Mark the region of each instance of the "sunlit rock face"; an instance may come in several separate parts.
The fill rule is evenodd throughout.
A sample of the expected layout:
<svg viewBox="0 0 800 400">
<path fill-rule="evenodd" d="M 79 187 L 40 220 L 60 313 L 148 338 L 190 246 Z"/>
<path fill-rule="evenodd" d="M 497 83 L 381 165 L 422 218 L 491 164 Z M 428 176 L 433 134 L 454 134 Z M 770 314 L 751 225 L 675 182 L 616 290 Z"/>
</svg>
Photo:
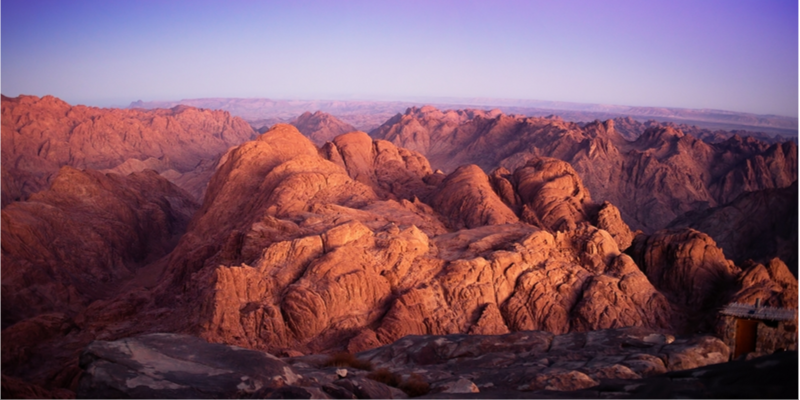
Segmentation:
<svg viewBox="0 0 800 400">
<path fill-rule="evenodd" d="M 410 334 L 440 334 L 489 331 L 493 333 L 537 329 L 559 333 L 636 325 L 662 329 L 671 329 L 671 309 L 667 299 L 654 288 L 608 232 L 591 225 L 590 215 L 595 207 L 570 165 L 554 159 L 541 159 L 517 170 L 513 178 L 522 206 L 519 211 L 524 222 L 494 192 L 487 176 L 476 168 L 463 168 L 434 186 L 427 184 L 430 168 L 417 168 L 419 156 L 379 157 L 372 150 L 387 146 L 386 154 L 401 154 L 385 144 L 355 133 L 337 137 L 325 153 L 333 162 L 317 154 L 312 144 L 290 126 L 278 125 L 255 141 L 232 150 L 210 183 L 207 200 L 183 241 L 174 252 L 163 291 L 172 293 L 178 283 L 190 294 L 192 325 L 206 339 L 265 349 L 285 347 L 315 352 L 343 342 L 355 349 L 388 343 Z M 383 163 L 406 168 L 386 169 L 403 178 L 393 187 L 380 183 Z M 192 261 L 195 248 L 217 246 L 215 255 Z M 425 195 L 412 201 L 401 198 L 408 190 Z M 231 221 L 227 226 L 216 221 Z"/>
<path fill-rule="evenodd" d="M 641 237 L 629 251 L 634 258 L 621 252 L 620 246 L 630 247 L 633 235 L 611 203 L 595 204 L 575 170 L 568 163 L 550 158 L 534 158 L 513 172 L 500 170 L 488 176 L 475 166 L 464 166 L 443 179 L 436 179 L 420 155 L 410 151 L 406 156 L 386 142 L 372 141 L 359 132 L 338 137 L 319 152 L 291 126 L 278 125 L 255 141 L 231 150 L 211 183 L 205 205 L 196 216 L 183 242 L 174 252 L 159 298 L 167 300 L 179 284 L 192 303 L 177 302 L 173 307 L 186 307 L 187 324 L 205 339 L 269 350 L 290 348 L 313 353 L 341 344 L 355 351 L 386 344 L 410 334 L 497 333 L 539 329 L 555 333 L 635 326 L 679 332 L 692 329 L 683 311 L 694 306 L 707 318 L 711 293 L 727 293 L 740 273 L 707 236 L 687 230 Z M 385 184 L 398 175 L 395 186 Z M 198 248 L 209 249 L 196 258 Z"/>
</svg>

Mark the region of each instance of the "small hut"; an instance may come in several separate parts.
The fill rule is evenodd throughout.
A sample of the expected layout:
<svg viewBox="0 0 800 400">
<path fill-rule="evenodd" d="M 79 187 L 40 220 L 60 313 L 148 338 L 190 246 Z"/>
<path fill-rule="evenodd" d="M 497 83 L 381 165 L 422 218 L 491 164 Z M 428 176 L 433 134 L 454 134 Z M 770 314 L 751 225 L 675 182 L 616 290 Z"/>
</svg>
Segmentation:
<svg viewBox="0 0 800 400">
<path fill-rule="evenodd" d="M 724 307 L 720 312 L 723 322 L 723 340 L 732 350 L 732 358 L 735 359 L 744 354 L 751 353 L 758 355 L 770 354 L 776 351 L 785 350 L 797 350 L 798 335 L 797 330 L 797 310 L 793 309 L 770 307 L 762 307 L 758 298 L 755 305 L 732 303 Z"/>
</svg>

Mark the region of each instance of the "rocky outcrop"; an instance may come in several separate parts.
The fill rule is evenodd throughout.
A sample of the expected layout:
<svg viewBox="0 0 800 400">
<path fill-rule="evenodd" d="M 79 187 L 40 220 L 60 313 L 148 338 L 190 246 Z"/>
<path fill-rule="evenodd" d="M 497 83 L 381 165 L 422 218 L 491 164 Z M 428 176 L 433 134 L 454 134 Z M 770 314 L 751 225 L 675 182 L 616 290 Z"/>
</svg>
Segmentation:
<svg viewBox="0 0 800 400">
<path fill-rule="evenodd" d="M 322 147 L 321 152 L 325 158 L 345 168 L 349 176 L 359 182 L 371 187 L 382 198 L 405 199 L 412 200 L 415 196 L 424 197 L 431 189 L 427 182 L 433 173 L 427 160 L 418 153 L 397 147 L 389 142 L 381 140 L 373 141 L 365 132 L 352 132 L 337 137 Z"/>
<path fill-rule="evenodd" d="M 718 309 L 728 303 L 735 287 L 735 281 L 742 271 L 723 256 L 723 252 L 708 235 L 691 229 L 661 230 L 650 236 L 638 235 L 628 251 L 639 266 L 658 290 L 668 296 L 672 304 L 684 310 L 678 313 L 687 319 L 678 323 L 686 329 L 697 331 L 707 331 L 713 329 L 713 323 Z"/>
<path fill-rule="evenodd" d="M 11 201 L 24 200 L 31 194 L 46 188 L 51 177 L 64 165 L 81 169 L 86 168 L 122 173 L 138 172 L 147 169 L 154 169 L 176 183 L 182 183 L 179 177 L 187 173 L 192 173 L 203 160 L 212 160 L 232 146 L 253 138 L 254 132 L 246 122 L 225 112 L 199 109 L 183 106 L 151 111 L 138 110 L 108 109 L 70 105 L 52 96 L 43 97 L 25 96 L 10 98 L 2 96 L 2 125 L 3 207 Z M 194 193 L 203 189 L 188 184 L 185 189 Z M 13 177 L 14 183 L 5 184 L 7 175 Z"/>
<path fill-rule="evenodd" d="M 395 200 L 378 195 L 382 188 L 369 172 L 376 164 L 372 149 L 380 146 L 359 132 L 337 137 L 321 158 L 311 143 L 290 126 L 278 125 L 254 142 L 247 143 L 230 151 L 209 186 L 207 201 L 169 262 L 168 277 L 156 296 L 189 316 L 184 327 L 208 340 L 273 351 L 316 352 L 338 346 L 359 350 L 393 342 L 406 335 L 542 330 L 558 333 L 636 326 L 684 332 L 694 325 L 684 315 L 705 319 L 721 293 L 732 290 L 738 271 L 707 236 L 697 232 L 657 235 L 637 241 L 628 249 L 633 258 L 619 251 L 632 235 L 610 204 L 596 205 L 569 164 L 553 159 L 535 159 L 512 174 L 500 170 L 489 179 L 474 167 L 464 167 L 441 182 L 430 207 L 421 201 Z M 414 181 L 399 188 L 413 192 Z M 514 208 L 522 215 L 519 222 L 514 221 Z M 177 291 L 191 302 L 173 298 Z M 451 229 L 464 228 L 451 233 L 441 221 L 447 221 Z M 596 221 L 614 232 L 592 226 Z"/>
<path fill-rule="evenodd" d="M 731 298 L 731 302 L 742 304 L 755 304 L 757 299 L 765 306 L 781 308 L 795 308 L 798 301 L 798 283 L 797 279 L 780 259 L 775 258 L 767 263 L 761 264 L 750 261 L 742 264 L 743 272 L 737 277 L 736 292 Z"/>
<path fill-rule="evenodd" d="M 629 248 L 636 234 L 631 231 L 630 227 L 623 221 L 619 209 L 615 206 L 607 201 L 598 207 L 595 226 L 608 232 L 614 239 L 617 243 L 618 247 L 623 251 Z"/>
<path fill-rule="evenodd" d="M 523 208 L 521 217 L 527 223 L 547 229 L 554 230 L 574 230 L 579 222 L 588 222 L 587 208 L 591 203 L 590 195 L 575 172 L 569 164 L 555 159 L 538 158 L 530 160 L 522 167 L 517 169 L 514 174 L 516 186 Z"/>
<path fill-rule="evenodd" d="M 442 182 L 434 193 L 430 201 L 435 210 L 445 217 L 451 227 L 456 230 L 465 228 L 469 229 L 487 225 L 498 225 L 518 222 L 518 218 L 515 214 L 498 196 L 494 191 L 486 174 L 478 167 L 474 165 L 467 165 L 459 168 L 451 174 Z"/>
<path fill-rule="evenodd" d="M 720 294 L 720 287 L 726 287 L 739 271 L 723 254 L 708 235 L 690 229 L 661 231 L 648 237 L 641 235 L 636 238 L 632 251 L 634 259 L 656 287 L 668 293 L 682 292 L 689 295 L 681 300 L 688 306 L 704 308 L 709 306 L 708 302 L 716 302 L 715 294 Z"/>
<path fill-rule="evenodd" d="M 432 208 L 420 202 L 382 200 L 369 172 L 371 149 L 381 146 L 355 132 L 333 140 L 337 150 L 324 155 L 343 155 L 341 164 L 320 158 L 311 144 L 294 129 L 280 124 L 257 140 L 232 149 L 209 186 L 207 201 L 171 258 L 168 278 L 158 292 L 165 302 L 177 291 L 191 301 L 174 305 L 191 317 L 188 328 L 209 340 L 274 351 L 286 349 L 314 352 L 345 344 L 347 348 L 361 349 L 391 342 L 409 334 L 438 334 L 543 329 L 558 333 L 635 325 L 663 329 L 671 327 L 671 306 L 626 255 L 621 254 L 613 236 L 592 226 L 583 212 L 580 225 L 560 224 L 556 235 L 531 225 L 515 222 L 514 215 L 492 190 L 489 180 L 470 166 L 461 171 L 465 180 L 478 180 L 464 197 L 487 200 L 450 208 L 446 218 L 466 224 L 473 205 L 486 204 L 488 212 L 505 212 L 505 219 L 476 220 L 474 228 L 447 233 L 434 210 L 447 210 L 442 197 Z M 564 162 L 543 159 L 527 171 L 517 172 L 522 190 L 514 195 L 544 214 L 553 214 L 546 207 L 572 195 L 581 207 L 590 199 L 577 178 Z M 460 173 L 443 180 L 439 195 L 450 196 L 447 188 L 462 187 Z M 538 204 L 535 198 L 551 194 L 554 200 Z M 560 184 L 563 175 L 569 188 Z"/>
<path fill-rule="evenodd" d="M 644 122 L 645 123 L 636 120 L 630 117 L 620 117 L 612 119 L 614 130 L 616 131 L 625 139 L 628 141 L 635 141 L 648 127 L 659 124 L 657 122 L 652 120 Z"/>
<path fill-rule="evenodd" d="M 398 114 L 371 132 L 371 136 L 389 141 L 397 145 L 420 153 L 431 159 L 437 149 L 446 152 L 446 148 L 438 143 L 453 135 L 456 128 L 460 125 L 478 116 L 492 116 L 500 113 L 497 111 L 486 112 L 477 110 L 454 110 L 443 112 L 431 106 L 425 106 L 420 108 L 414 107 L 408 109 L 405 114 Z M 449 166 L 456 167 L 465 163 L 451 162 Z"/>
<path fill-rule="evenodd" d="M 296 127 L 299 131 L 310 139 L 316 146 L 321 146 L 326 142 L 331 141 L 336 137 L 346 133 L 352 132 L 358 130 L 351 125 L 342 121 L 331 115 L 320 111 L 313 112 L 315 113 L 305 112 L 289 123 Z"/>
</svg>

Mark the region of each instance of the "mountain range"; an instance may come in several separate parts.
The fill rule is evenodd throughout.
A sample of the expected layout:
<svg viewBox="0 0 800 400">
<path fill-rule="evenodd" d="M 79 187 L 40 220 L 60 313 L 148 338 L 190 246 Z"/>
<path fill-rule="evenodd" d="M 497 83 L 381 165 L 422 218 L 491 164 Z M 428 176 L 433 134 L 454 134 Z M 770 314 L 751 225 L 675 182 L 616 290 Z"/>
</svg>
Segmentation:
<svg viewBox="0 0 800 400">
<path fill-rule="evenodd" d="M 798 137 L 798 118 L 770 115 L 760 115 L 719 110 L 652 107 L 640 107 L 527 100 L 476 98 L 437 98 L 418 101 L 379 101 L 353 100 L 286 100 L 259 98 L 201 98 L 175 101 L 134 101 L 128 108 L 171 108 L 177 105 L 186 105 L 201 108 L 225 110 L 248 121 L 257 128 L 279 122 L 287 122 L 306 111 L 320 111 L 331 114 L 361 130 L 370 131 L 395 114 L 409 108 L 429 104 L 441 109 L 496 108 L 506 113 L 540 117 L 558 115 L 570 122 L 585 122 L 630 117 L 641 122 L 651 120 L 698 126 L 712 131 L 729 130 L 752 131 L 768 137 L 777 136 Z"/>
<path fill-rule="evenodd" d="M 246 121 L 229 113 L 185 106 L 150 110 L 102 109 L 69 105 L 53 97 L 2 98 L 2 346 L 3 396 L 97 396 L 110 394 L 103 377 L 139 382 L 146 388 L 186 388 L 173 377 L 209 370 L 189 363 L 204 351 L 203 341 L 265 352 L 282 360 L 273 379 L 226 394 L 235 397 L 297 393 L 364 397 L 365 383 L 333 387 L 333 370 L 323 364 L 336 351 L 399 370 L 408 364 L 422 380 L 443 393 L 457 381 L 439 365 L 467 359 L 506 377 L 517 387 L 494 387 L 474 376 L 484 393 L 585 389 L 608 379 L 636 379 L 728 361 L 727 324 L 718 309 L 733 302 L 788 308 L 797 307 L 797 144 L 721 133 L 699 140 L 680 126 L 623 119 L 581 124 L 560 119 L 508 115 L 499 110 L 412 108 L 392 116 L 368 134 L 322 112 L 309 112 L 256 133 Z M 537 361 L 529 375 L 511 376 L 500 368 L 523 368 L 522 345 L 529 356 L 551 351 L 551 361 Z M 756 356 L 796 347 L 796 332 L 782 332 Z M 169 360 L 134 378 L 127 359 Z"/>
<path fill-rule="evenodd" d="M 634 121 L 624 120 L 624 127 L 618 132 L 616 120 L 597 121 L 583 125 L 564 121 L 559 118 L 541 118 L 506 115 L 499 111 L 465 110 L 442 111 L 430 106 L 410 109 L 403 114 L 398 114 L 371 132 L 372 136 L 421 153 L 429 159 L 433 168 L 449 172 L 464 164 L 476 164 L 487 172 L 499 166 L 511 171 L 523 165 L 531 158 L 545 156 L 558 158 L 571 164 L 597 201 L 609 201 L 619 207 L 625 221 L 633 227 L 649 233 L 664 227 L 675 218 L 686 213 L 728 203 L 743 192 L 789 186 L 797 177 L 797 144 L 791 141 L 769 144 L 751 137 L 733 136 L 726 140 L 709 143 L 691 136 L 672 124 L 648 124 L 645 130 Z"/>
</svg>

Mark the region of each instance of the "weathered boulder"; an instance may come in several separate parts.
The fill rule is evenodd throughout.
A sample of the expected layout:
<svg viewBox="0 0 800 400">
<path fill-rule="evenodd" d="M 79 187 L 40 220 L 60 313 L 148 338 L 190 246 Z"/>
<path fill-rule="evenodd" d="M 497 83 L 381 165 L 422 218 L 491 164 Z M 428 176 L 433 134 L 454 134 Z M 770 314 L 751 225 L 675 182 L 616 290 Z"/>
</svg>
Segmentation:
<svg viewBox="0 0 800 400">
<path fill-rule="evenodd" d="M 624 222 L 617 207 L 607 201 L 605 201 L 598 210 L 595 225 L 600 229 L 607 231 L 614 239 L 617 243 L 620 250 L 623 251 L 630 247 L 635 236 L 628 225 Z"/>
<path fill-rule="evenodd" d="M 567 163 L 556 159 L 544 158 L 537 158 L 528 161 L 525 165 L 515 171 L 514 178 L 517 185 L 517 190 L 524 208 L 521 217 L 525 222 L 547 229 L 555 231 L 562 231 L 575 229 L 578 223 L 588 221 L 587 208 L 591 203 L 589 192 L 585 189 L 581 180 L 571 166 Z"/>
<path fill-rule="evenodd" d="M 755 304 L 757 299 L 765 306 L 784 308 L 796 308 L 798 301 L 798 280 L 789 270 L 785 263 L 778 258 L 774 258 L 764 265 L 750 261 L 741 264 L 743 271 L 737 278 L 737 282 L 735 288 L 736 292 L 732 296 L 730 301 L 742 304 Z"/>
<path fill-rule="evenodd" d="M 469 229 L 487 225 L 497 225 L 518 222 L 518 218 L 514 213 L 495 193 L 486 174 L 477 165 L 467 165 L 458 168 L 441 183 L 430 200 L 431 204 L 441 215 L 445 216 L 451 227 L 456 230 L 465 228 Z"/>
<path fill-rule="evenodd" d="M 338 136 L 324 145 L 320 151 L 324 157 L 344 168 L 352 179 L 370 187 L 383 198 L 402 199 L 412 200 L 415 196 L 422 198 L 432 189 L 425 181 L 427 177 L 434 174 L 426 158 L 418 153 L 404 148 L 398 147 L 391 143 L 383 140 L 374 140 L 365 133 L 357 131 Z"/>
</svg>

